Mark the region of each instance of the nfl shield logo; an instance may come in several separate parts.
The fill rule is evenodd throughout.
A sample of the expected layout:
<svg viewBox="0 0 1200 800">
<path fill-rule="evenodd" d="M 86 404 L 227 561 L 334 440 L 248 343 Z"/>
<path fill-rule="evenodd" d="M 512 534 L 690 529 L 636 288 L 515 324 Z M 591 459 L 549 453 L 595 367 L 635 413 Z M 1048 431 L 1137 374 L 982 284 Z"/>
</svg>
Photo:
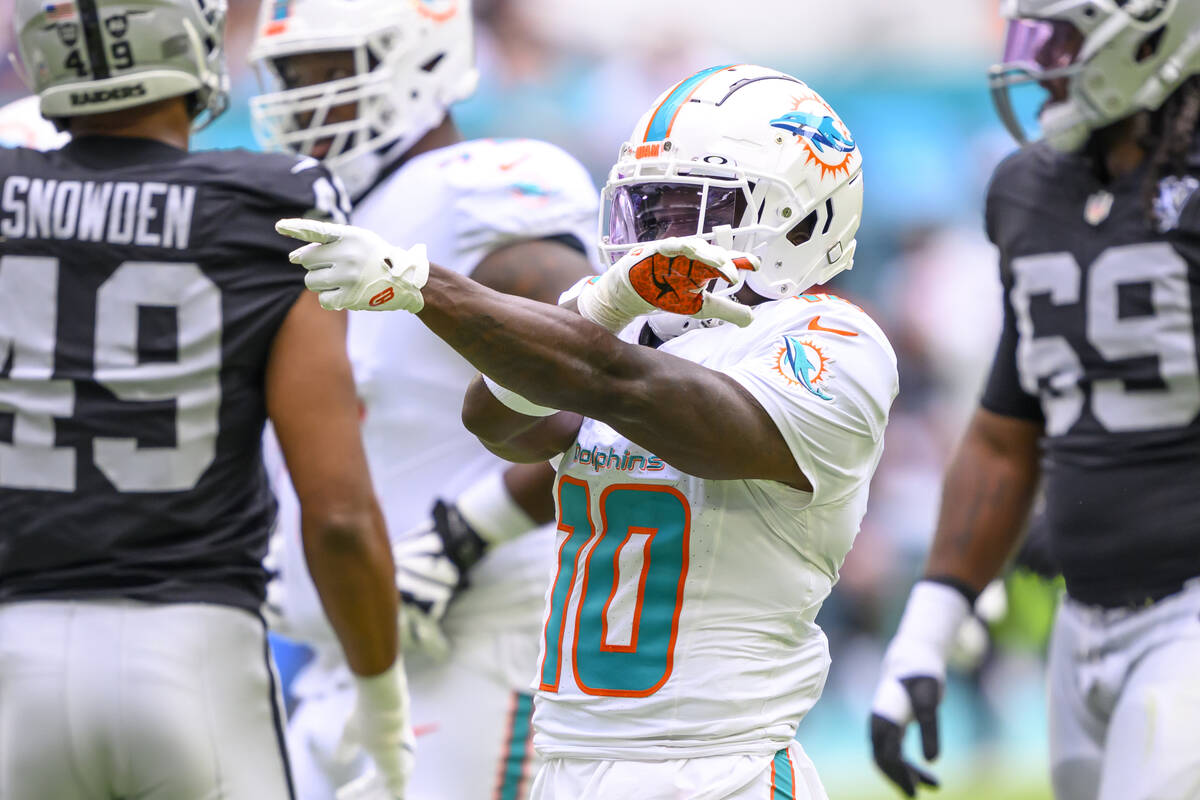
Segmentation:
<svg viewBox="0 0 1200 800">
<path fill-rule="evenodd" d="M 1100 190 L 1089 197 L 1085 205 L 1084 216 L 1086 222 L 1094 227 L 1104 222 L 1110 215 L 1114 201 L 1114 195 L 1106 190 Z"/>
</svg>

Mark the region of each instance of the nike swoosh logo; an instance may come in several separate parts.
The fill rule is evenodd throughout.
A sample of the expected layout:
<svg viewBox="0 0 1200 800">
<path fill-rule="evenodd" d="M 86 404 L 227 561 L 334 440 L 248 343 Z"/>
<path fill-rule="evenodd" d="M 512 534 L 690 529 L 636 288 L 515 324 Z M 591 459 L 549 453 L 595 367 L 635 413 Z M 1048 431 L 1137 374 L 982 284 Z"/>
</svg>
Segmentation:
<svg viewBox="0 0 1200 800">
<path fill-rule="evenodd" d="M 498 168 L 502 171 L 508 171 L 527 160 L 530 155 L 526 154 L 512 161 L 500 164 Z"/>
<path fill-rule="evenodd" d="M 416 725 L 413 728 L 413 732 L 414 738 L 424 736 L 433 733 L 439 729 L 439 723 L 428 723 L 430 724 Z"/>
<path fill-rule="evenodd" d="M 808 330 L 815 331 L 826 332 L 849 337 L 855 337 L 859 335 L 858 333 L 841 329 L 825 327 L 819 324 L 820 314 L 812 319 L 807 327 Z"/>
</svg>

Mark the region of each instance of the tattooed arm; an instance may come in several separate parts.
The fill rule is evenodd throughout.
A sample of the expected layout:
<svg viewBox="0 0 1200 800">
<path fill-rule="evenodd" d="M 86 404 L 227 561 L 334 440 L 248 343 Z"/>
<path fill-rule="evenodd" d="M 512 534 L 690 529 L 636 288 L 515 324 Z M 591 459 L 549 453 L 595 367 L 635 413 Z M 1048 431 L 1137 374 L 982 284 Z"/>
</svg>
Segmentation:
<svg viewBox="0 0 1200 800">
<path fill-rule="evenodd" d="M 934 542 L 926 570 L 926 577 L 953 583 L 976 593 L 999 574 L 1018 541 L 1030 511 L 1039 475 L 1039 439 L 1043 430 L 1038 422 L 996 414 L 980 407 L 972 420 L 946 475 L 941 508 Z"/>
</svg>

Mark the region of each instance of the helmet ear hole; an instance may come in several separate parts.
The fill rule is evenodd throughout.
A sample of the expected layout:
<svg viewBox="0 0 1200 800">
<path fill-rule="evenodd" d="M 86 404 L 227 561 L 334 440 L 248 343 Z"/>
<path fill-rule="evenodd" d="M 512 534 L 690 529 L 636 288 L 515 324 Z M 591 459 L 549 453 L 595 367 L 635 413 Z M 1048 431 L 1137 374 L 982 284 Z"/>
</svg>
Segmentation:
<svg viewBox="0 0 1200 800">
<path fill-rule="evenodd" d="M 811 238 L 816 228 L 818 217 L 817 211 L 815 210 L 804 219 L 787 232 L 786 236 L 787 240 L 794 246 L 799 246 L 808 242 Z"/>
<path fill-rule="evenodd" d="M 1166 30 L 1166 26 L 1161 26 L 1142 40 L 1137 49 L 1135 59 L 1136 63 L 1142 63 L 1156 55 L 1163 40 Z"/>
</svg>

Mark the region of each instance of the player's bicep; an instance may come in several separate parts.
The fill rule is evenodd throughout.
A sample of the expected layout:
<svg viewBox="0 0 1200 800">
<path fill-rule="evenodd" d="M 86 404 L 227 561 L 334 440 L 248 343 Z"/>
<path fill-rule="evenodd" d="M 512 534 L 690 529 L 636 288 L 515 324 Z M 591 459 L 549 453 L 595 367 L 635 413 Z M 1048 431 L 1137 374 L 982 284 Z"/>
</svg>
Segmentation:
<svg viewBox="0 0 1200 800">
<path fill-rule="evenodd" d="M 322 310 L 314 293 L 303 292 L 288 314 L 275 339 L 268 364 L 266 380 L 267 411 L 273 425 L 298 497 L 306 511 L 337 511 L 339 506 L 370 505 L 372 493 L 359 427 L 359 407 L 350 365 L 345 348 L 346 315 Z"/>
<path fill-rule="evenodd" d="M 594 271 L 584 252 L 582 243 L 571 236 L 527 240 L 507 245 L 494 250 L 477 265 L 470 276 L 474 281 L 497 291 L 547 303 L 555 303 L 561 294 L 584 277 L 592 275 Z"/>
</svg>

